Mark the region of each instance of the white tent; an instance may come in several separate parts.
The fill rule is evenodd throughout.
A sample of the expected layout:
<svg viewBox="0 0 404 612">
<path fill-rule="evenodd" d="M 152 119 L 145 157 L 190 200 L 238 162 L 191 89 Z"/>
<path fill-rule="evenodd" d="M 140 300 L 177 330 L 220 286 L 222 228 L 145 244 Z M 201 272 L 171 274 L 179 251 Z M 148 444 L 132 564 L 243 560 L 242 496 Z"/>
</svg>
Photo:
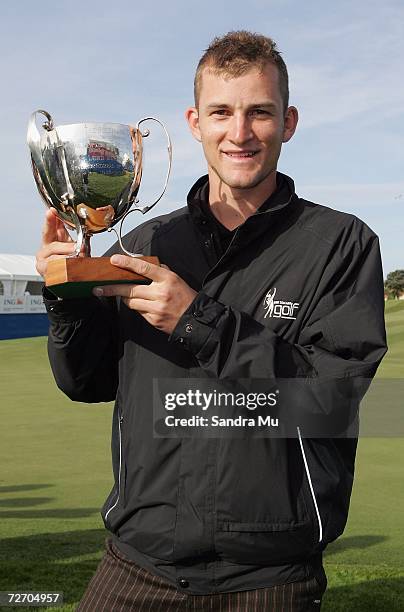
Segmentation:
<svg viewBox="0 0 404 612">
<path fill-rule="evenodd" d="M 23 296 L 27 288 L 28 282 L 33 283 L 43 283 L 43 280 L 36 270 L 35 265 L 35 256 L 31 255 L 5 254 L 0 254 L 0 282 L 2 286 L 4 295 L 15 296 Z"/>
</svg>

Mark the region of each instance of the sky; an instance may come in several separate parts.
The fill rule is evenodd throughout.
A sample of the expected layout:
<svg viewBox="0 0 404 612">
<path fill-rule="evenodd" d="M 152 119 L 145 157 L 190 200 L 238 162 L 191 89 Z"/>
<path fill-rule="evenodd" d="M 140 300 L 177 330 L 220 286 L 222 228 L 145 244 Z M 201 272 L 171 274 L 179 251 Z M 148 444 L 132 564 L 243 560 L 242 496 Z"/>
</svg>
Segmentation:
<svg viewBox="0 0 404 612">
<path fill-rule="evenodd" d="M 173 141 L 173 168 L 166 194 L 149 216 L 184 206 L 189 188 L 207 170 L 200 146 L 191 136 L 184 118 L 184 110 L 193 103 L 193 78 L 197 63 L 214 36 L 243 28 L 273 37 L 288 66 L 290 82 L 290 103 L 298 107 L 300 118 L 296 135 L 283 147 L 278 169 L 294 179 L 298 196 L 359 216 L 380 236 L 384 273 L 404 267 L 404 39 L 402 32 L 404 5 L 401 0 L 340 0 L 337 4 L 318 0 L 250 0 L 246 2 L 208 0 L 198 3 L 179 1 L 124 2 L 72 0 L 68 2 L 20 0 L 14 3 L 0 3 L 0 60 L 2 80 L 0 169 L 2 193 L 0 235 L 0 253 L 34 254 L 39 246 L 45 209 L 34 184 L 26 141 L 27 122 L 31 113 L 39 107 L 51 112 L 56 125 L 89 121 L 134 123 L 144 116 L 154 115 L 165 122 Z M 145 164 L 139 200 L 148 204 L 160 190 L 166 169 L 166 154 L 163 136 L 151 125 L 152 134 L 145 142 Z M 105 232 L 92 238 L 92 254 L 101 255 L 114 241 L 114 236 Z M 125 232 L 146 219 L 138 211 L 128 217 Z"/>
</svg>

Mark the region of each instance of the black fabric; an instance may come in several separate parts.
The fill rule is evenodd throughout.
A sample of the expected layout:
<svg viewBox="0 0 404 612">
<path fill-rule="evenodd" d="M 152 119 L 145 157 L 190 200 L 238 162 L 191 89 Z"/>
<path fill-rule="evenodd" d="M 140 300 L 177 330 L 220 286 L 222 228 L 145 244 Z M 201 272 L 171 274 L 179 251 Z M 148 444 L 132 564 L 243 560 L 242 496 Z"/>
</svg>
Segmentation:
<svg viewBox="0 0 404 612">
<path fill-rule="evenodd" d="M 263 206 L 236 229 L 225 252 L 217 254 L 197 194 L 207 177 L 198 180 L 188 196 L 188 206 L 148 221 L 125 236 L 125 247 L 134 252 L 156 255 L 198 293 L 169 338 L 118 300 L 45 300 L 50 318 L 49 356 L 57 385 L 74 400 L 90 402 L 116 400 L 113 417 L 112 452 L 115 483 L 101 511 L 106 527 L 114 534 L 117 545 L 128 558 L 175 584 L 179 575 L 189 582 L 189 593 L 198 594 L 251 589 L 302 580 L 320 566 L 323 548 L 342 533 L 346 522 L 354 472 L 356 439 L 305 437 L 305 427 L 313 415 L 325 422 L 347 418 L 352 407 L 356 408 L 386 350 L 383 280 L 377 236 L 360 219 L 302 199 L 295 194 L 293 180 L 280 174 L 277 192 Z M 155 436 L 153 408 L 153 379 L 243 380 L 252 386 L 256 381 L 293 380 L 282 388 L 304 424 L 300 436 L 275 439 L 161 438 Z M 107 254 L 120 251 L 115 244 Z"/>
<path fill-rule="evenodd" d="M 243 592 L 234 592 L 206 595 L 188 595 L 188 582 L 180 577 L 176 587 L 147 571 L 123 555 L 121 551 L 114 544 L 112 540 L 107 540 L 106 551 L 77 608 L 77 612 L 92 612 L 100 610 L 111 612 L 278 612 L 320 612 L 324 588 L 315 576 L 299 581 L 257 590 L 247 590 Z"/>
<path fill-rule="evenodd" d="M 213 215 L 209 202 L 209 184 L 207 179 L 206 181 L 196 193 L 194 201 L 196 205 L 200 207 L 202 224 L 206 223 L 210 231 L 217 257 L 218 260 L 227 249 L 236 230 L 230 230 L 220 223 L 220 221 Z"/>
<path fill-rule="evenodd" d="M 212 212 L 209 202 L 209 186 L 208 177 L 206 174 L 195 184 L 188 197 L 188 202 L 190 213 L 194 222 L 199 228 L 204 238 L 204 247 L 207 240 L 211 241 L 217 260 L 223 255 L 228 248 L 237 230 L 229 230 L 218 220 Z M 257 210 L 257 214 L 264 212 L 277 205 L 288 201 L 290 194 L 290 185 L 283 174 L 277 173 L 277 186 L 275 192 L 269 196 Z"/>
</svg>

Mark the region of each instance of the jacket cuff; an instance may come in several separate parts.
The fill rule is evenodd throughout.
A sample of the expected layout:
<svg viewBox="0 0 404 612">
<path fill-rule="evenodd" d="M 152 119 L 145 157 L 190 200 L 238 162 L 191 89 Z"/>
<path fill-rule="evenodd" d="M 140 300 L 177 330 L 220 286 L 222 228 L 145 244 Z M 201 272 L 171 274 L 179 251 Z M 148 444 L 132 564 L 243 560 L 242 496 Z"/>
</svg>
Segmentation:
<svg viewBox="0 0 404 612">
<path fill-rule="evenodd" d="M 51 322 L 62 321 L 75 321 L 85 319 L 93 312 L 97 302 L 97 297 L 70 299 L 61 299 L 55 296 L 45 285 L 42 290 L 43 301 L 46 308 L 49 319 Z"/>
<path fill-rule="evenodd" d="M 208 343 L 220 320 L 225 313 L 227 307 L 200 291 L 195 298 L 186 311 L 182 315 L 173 331 L 169 337 L 169 341 L 179 343 L 187 350 L 196 356 Z"/>
</svg>

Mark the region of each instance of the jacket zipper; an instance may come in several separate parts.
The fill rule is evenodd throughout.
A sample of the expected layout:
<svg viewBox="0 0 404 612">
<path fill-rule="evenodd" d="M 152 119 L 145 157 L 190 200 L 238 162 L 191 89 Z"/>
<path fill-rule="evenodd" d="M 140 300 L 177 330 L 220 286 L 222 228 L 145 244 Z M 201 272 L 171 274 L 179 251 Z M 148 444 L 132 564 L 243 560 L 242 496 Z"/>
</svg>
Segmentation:
<svg viewBox="0 0 404 612">
<path fill-rule="evenodd" d="M 313 486 L 310 472 L 304 449 L 303 443 L 299 427 L 297 427 L 298 436 L 303 460 L 307 477 L 309 484 L 310 490 L 314 505 L 317 519 L 318 523 L 319 535 L 319 544 L 323 539 L 323 529 L 322 522 L 319 510 L 318 505 Z M 202 289 L 204 286 L 205 282 L 207 278 L 215 269 L 219 265 L 226 255 L 234 241 L 235 240 L 241 226 L 239 226 L 236 231 L 226 250 L 219 259 L 216 263 L 208 272 L 202 282 Z M 257 215 L 263 215 L 272 211 L 268 210 L 260 213 L 254 213 Z M 293 193 L 285 204 L 285 205 L 289 204 L 294 194 Z"/>
<path fill-rule="evenodd" d="M 118 493 L 117 498 L 115 502 L 108 510 L 105 514 L 105 521 L 107 521 L 108 516 L 111 511 L 116 507 L 118 503 L 120 498 L 121 486 L 121 482 L 122 460 L 122 443 L 121 430 L 121 426 L 123 419 L 123 415 L 120 415 L 118 420 L 119 436 L 119 464 L 118 487 Z"/>
<path fill-rule="evenodd" d="M 314 505 L 316 513 L 318 523 L 319 533 L 319 538 L 318 542 L 320 543 L 323 538 L 323 529 L 322 522 L 314 490 L 313 486 L 310 472 L 309 468 L 304 449 L 303 442 L 300 431 L 300 427 L 297 427 L 298 437 L 303 460 L 307 477 L 309 484 L 310 490 Z"/>
<path fill-rule="evenodd" d="M 226 250 L 225 251 L 216 263 L 207 273 L 204 278 L 202 282 L 202 287 L 203 289 L 207 278 L 216 268 L 220 264 L 227 254 L 233 243 L 238 235 L 239 231 L 243 224 L 238 226 Z M 264 215 L 274 211 L 270 209 L 269 210 L 253 213 L 257 216 L 260 215 Z M 282 206 L 282 208 L 290 203 L 295 194 L 293 192 L 289 198 Z M 212 238 L 212 233 L 211 236 Z"/>
<path fill-rule="evenodd" d="M 239 227 L 238 227 L 231 240 L 227 248 L 220 258 L 218 260 L 214 266 L 208 271 L 204 278 L 202 282 L 202 288 L 204 288 L 205 283 L 208 276 L 212 273 L 225 257 L 232 245 L 239 231 Z M 213 234 L 211 234 L 212 238 Z"/>
</svg>

